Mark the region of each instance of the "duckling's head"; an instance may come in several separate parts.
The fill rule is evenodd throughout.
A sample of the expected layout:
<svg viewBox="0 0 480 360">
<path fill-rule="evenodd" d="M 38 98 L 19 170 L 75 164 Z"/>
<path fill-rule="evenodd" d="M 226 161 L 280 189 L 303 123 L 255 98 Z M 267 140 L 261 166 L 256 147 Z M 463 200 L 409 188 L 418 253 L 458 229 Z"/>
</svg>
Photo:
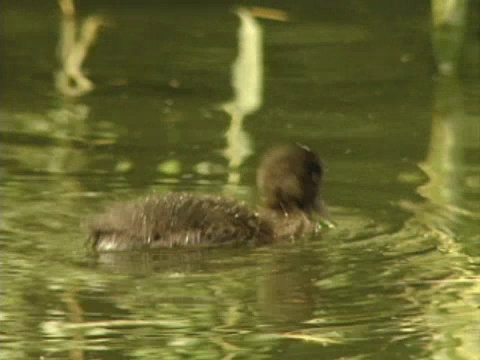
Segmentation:
<svg viewBox="0 0 480 360">
<path fill-rule="evenodd" d="M 295 144 L 283 146 L 275 147 L 266 153 L 260 163 L 257 174 L 257 185 L 264 198 L 264 205 L 269 208 L 287 213 L 297 209 L 310 213 L 313 211 L 322 211 L 322 201 L 320 197 L 320 190 L 323 171 L 322 165 L 317 155 L 307 147 Z"/>
</svg>

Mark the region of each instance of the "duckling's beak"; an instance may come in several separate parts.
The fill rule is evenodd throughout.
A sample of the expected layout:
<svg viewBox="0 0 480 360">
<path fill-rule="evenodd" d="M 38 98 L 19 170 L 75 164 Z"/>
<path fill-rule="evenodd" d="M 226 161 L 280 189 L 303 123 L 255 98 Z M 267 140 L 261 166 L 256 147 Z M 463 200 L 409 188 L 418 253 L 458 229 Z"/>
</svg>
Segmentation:
<svg viewBox="0 0 480 360">
<path fill-rule="evenodd" d="M 319 213 L 322 219 L 321 220 L 322 226 L 325 226 L 329 228 L 335 228 L 336 226 L 335 222 L 332 221 L 329 214 L 326 204 L 320 196 L 317 196 L 317 197 L 314 204 L 314 210 Z"/>
</svg>

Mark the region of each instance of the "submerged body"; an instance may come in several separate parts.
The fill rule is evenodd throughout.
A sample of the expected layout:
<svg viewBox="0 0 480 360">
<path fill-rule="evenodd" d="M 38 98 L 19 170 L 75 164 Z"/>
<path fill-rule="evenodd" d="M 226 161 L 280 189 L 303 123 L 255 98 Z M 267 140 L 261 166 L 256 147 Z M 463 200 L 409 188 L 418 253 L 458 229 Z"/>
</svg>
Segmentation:
<svg viewBox="0 0 480 360">
<path fill-rule="evenodd" d="M 106 213 L 95 216 L 89 223 L 90 238 L 93 248 L 100 251 L 138 249 L 147 248 L 213 246 L 244 244 L 260 245 L 305 234 L 312 234 L 316 229 L 316 224 L 312 221 L 311 212 L 319 209 L 319 188 L 322 171 L 318 157 L 308 149 L 295 145 L 273 148 L 264 158 L 259 168 L 257 179 L 257 183 L 265 198 L 265 206 L 254 212 L 243 204 L 220 195 L 201 195 L 189 193 L 169 193 L 161 195 L 151 195 L 139 200 L 115 204 Z"/>
</svg>

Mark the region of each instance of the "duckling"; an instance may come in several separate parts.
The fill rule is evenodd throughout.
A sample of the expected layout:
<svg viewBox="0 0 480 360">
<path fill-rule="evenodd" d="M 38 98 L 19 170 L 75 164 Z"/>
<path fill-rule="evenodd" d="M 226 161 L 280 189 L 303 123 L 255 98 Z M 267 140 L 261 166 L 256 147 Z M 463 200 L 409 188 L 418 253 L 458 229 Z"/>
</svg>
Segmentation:
<svg viewBox="0 0 480 360">
<path fill-rule="evenodd" d="M 231 245 L 261 245 L 314 233 L 318 226 L 312 218 L 313 212 L 323 212 L 324 208 L 321 196 L 322 165 L 316 154 L 308 148 L 296 144 L 274 147 L 266 153 L 260 163 L 257 173 L 257 186 L 263 198 L 263 205 L 256 211 L 239 202 L 220 195 L 204 195 L 182 192 L 149 195 L 139 200 L 117 203 L 105 212 L 95 216 L 88 223 L 90 245 L 97 251 L 119 251 L 124 250 L 181 247 L 197 247 Z"/>
</svg>

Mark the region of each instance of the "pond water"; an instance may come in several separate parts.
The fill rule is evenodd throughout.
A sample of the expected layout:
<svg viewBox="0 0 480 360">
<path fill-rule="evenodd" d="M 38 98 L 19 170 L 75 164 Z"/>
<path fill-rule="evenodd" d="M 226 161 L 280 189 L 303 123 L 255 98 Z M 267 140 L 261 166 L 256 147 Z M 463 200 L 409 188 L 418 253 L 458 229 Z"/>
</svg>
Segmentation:
<svg viewBox="0 0 480 360">
<path fill-rule="evenodd" d="M 263 35 L 260 63 L 253 91 L 255 104 L 241 116 L 221 109 L 224 103 L 237 96 L 239 86 L 232 88 L 232 65 L 238 55 L 239 18 L 232 12 L 233 1 L 205 1 L 188 6 L 172 1 L 83 1 L 78 3 L 79 18 L 98 11 L 109 20 L 84 64 L 96 88 L 86 96 L 71 99 L 58 94 L 53 83 L 60 16 L 55 2 L 21 1 L 2 4 L 1 180 L 1 356 L 6 359 L 172 359 L 183 358 L 216 359 L 264 358 L 287 359 L 474 359 L 480 357 L 480 79 L 475 67 L 458 79 L 435 76 L 430 31 L 430 11 L 428 1 L 373 1 L 337 1 L 259 2 L 252 5 L 277 7 L 288 12 L 291 22 L 257 19 Z M 94 255 L 85 248 L 86 232 L 81 221 L 118 199 L 129 199 L 146 193 L 186 190 L 202 193 L 221 193 L 256 205 L 255 168 L 260 155 L 273 144 L 299 141 L 318 152 L 327 166 L 324 194 L 335 228 L 323 230 L 317 237 L 255 249 L 165 250 L 152 253 L 109 253 Z"/>
</svg>

